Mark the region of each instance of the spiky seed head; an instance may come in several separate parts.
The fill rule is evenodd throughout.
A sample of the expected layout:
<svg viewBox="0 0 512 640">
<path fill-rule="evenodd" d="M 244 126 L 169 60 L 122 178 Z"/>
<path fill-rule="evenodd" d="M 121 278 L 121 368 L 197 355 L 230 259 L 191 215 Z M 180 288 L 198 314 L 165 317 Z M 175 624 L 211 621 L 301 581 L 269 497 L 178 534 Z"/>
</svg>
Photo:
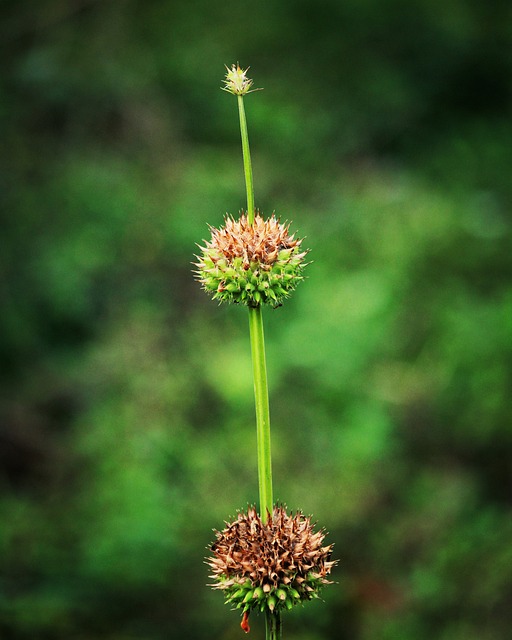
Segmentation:
<svg viewBox="0 0 512 640">
<path fill-rule="evenodd" d="M 232 64 L 231 68 L 226 67 L 227 73 L 224 82 L 225 86 L 220 88 L 235 95 L 242 95 L 242 96 L 251 92 L 260 90 L 262 89 L 252 89 L 253 81 L 247 77 L 248 68 L 244 70 L 240 68 L 239 64 L 236 65 Z"/>
<path fill-rule="evenodd" d="M 331 559 L 332 545 L 324 545 L 325 530 L 315 531 L 310 517 L 305 517 L 300 511 L 293 515 L 288 515 L 284 506 L 275 506 L 272 514 L 268 514 L 266 522 L 262 521 L 255 508 L 250 506 L 247 513 L 242 512 L 221 531 L 216 531 L 216 541 L 211 545 L 212 556 L 206 560 L 212 571 L 213 588 L 223 590 L 227 602 L 246 613 L 253 609 L 275 611 L 290 609 L 297 604 L 316 598 L 324 585 L 332 584 L 327 578 L 337 561 Z"/>
<path fill-rule="evenodd" d="M 201 246 L 201 255 L 197 257 L 194 274 L 203 287 L 213 298 L 222 302 L 242 303 L 253 307 L 263 304 L 269 304 L 275 307 L 279 306 L 304 278 L 302 271 L 306 265 L 305 258 L 308 252 L 301 250 L 302 239 L 297 239 L 289 233 L 289 225 L 281 223 L 274 215 L 265 220 L 257 211 L 253 223 L 249 222 L 248 217 L 244 214 L 237 220 L 228 215 L 225 219 L 225 225 L 219 229 L 211 227 L 211 239 Z"/>
</svg>

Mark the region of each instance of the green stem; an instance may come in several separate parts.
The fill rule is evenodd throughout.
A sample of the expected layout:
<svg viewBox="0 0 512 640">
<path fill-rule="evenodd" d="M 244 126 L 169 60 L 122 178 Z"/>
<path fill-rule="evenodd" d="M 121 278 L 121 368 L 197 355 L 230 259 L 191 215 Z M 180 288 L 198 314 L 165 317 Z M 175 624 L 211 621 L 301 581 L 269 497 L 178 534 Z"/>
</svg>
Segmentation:
<svg viewBox="0 0 512 640">
<path fill-rule="evenodd" d="M 247 214 L 249 223 L 252 224 L 254 220 L 255 211 L 254 198 L 254 193 L 252 168 L 247 127 L 243 99 L 243 95 L 238 95 L 238 105 L 243 157 L 244 171 L 247 195 Z"/>
<path fill-rule="evenodd" d="M 268 388 L 263 323 L 261 305 L 254 307 L 249 307 L 249 320 L 251 351 L 252 357 L 256 415 L 257 437 L 258 479 L 259 486 L 260 514 L 264 523 L 273 512 L 270 423 Z M 255 215 L 253 178 L 247 126 L 242 95 L 238 95 L 238 103 L 242 144 L 244 171 L 247 195 L 247 213 L 249 224 L 253 224 Z M 279 612 L 267 612 L 266 619 L 266 640 L 281 640 L 282 636 L 281 618 Z"/>
<path fill-rule="evenodd" d="M 280 613 L 275 611 L 271 612 L 267 611 L 266 616 L 266 640 L 282 640 L 282 626 L 281 617 Z"/>
<path fill-rule="evenodd" d="M 249 307 L 249 319 L 251 350 L 252 357 L 256 414 L 258 471 L 260 507 L 260 515 L 265 522 L 268 513 L 272 514 L 273 508 L 272 481 L 271 454 L 270 420 L 268 390 L 263 323 L 262 319 L 261 306 Z"/>
<path fill-rule="evenodd" d="M 265 522 L 268 513 L 272 514 L 273 508 L 271 458 L 270 422 L 267 375 L 263 324 L 261 306 L 249 307 L 249 319 L 251 350 L 252 355 L 256 416 L 259 494 L 260 502 L 260 515 Z M 247 126 L 242 95 L 238 95 L 238 104 L 242 145 L 244 171 L 247 195 L 247 212 L 249 224 L 253 224 L 255 211 L 252 169 Z"/>
</svg>

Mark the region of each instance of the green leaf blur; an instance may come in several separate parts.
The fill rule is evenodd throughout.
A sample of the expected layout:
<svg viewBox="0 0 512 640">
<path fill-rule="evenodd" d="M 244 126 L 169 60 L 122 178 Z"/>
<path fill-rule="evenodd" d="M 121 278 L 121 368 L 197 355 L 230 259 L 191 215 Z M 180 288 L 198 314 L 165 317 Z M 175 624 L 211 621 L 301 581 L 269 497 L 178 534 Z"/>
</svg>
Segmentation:
<svg viewBox="0 0 512 640">
<path fill-rule="evenodd" d="M 213 305 L 193 278 L 191 262 L 208 228 L 246 206 L 235 100 L 220 89 L 226 65 L 239 61 L 262 90 L 246 97 L 257 208 L 290 221 L 312 252 L 306 280 L 282 309 L 265 309 L 276 499 L 312 515 L 327 528 L 339 562 L 324 600 L 284 615 L 284 636 L 298 640 L 502 640 L 512 628 L 512 222 L 511 15 L 509 2 L 389 0 L 252 3 L 172 0 L 4 1 L 1 11 L 0 298 L 0 637 L 12 640 L 148 640 L 240 637 L 239 618 L 207 587 L 206 546 L 227 517 L 257 501 L 256 446 L 247 318 L 244 309 Z M 253 637 L 263 637 L 263 622 L 253 616 Z"/>
</svg>

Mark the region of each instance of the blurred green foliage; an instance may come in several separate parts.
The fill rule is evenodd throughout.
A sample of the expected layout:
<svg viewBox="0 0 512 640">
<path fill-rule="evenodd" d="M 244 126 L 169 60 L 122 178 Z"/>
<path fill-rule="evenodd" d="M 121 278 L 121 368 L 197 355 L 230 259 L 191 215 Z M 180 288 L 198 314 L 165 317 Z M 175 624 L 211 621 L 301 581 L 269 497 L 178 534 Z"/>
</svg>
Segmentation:
<svg viewBox="0 0 512 640">
<path fill-rule="evenodd" d="M 512 243 L 511 4 L 505 0 L 388 0 L 285 0 L 274 3 L 157 0 L 5 1 L 1 8 L 1 231 L 0 636 L 16 640 L 159 640 L 165 638 L 239 638 L 238 620 L 206 586 L 205 548 L 224 519 L 257 498 L 254 420 L 246 313 L 240 308 L 215 307 L 192 279 L 190 262 L 208 226 L 243 207 L 244 192 L 235 101 L 219 90 L 226 64 L 240 61 L 265 90 L 246 99 L 258 207 L 291 220 L 312 250 L 307 280 L 283 308 L 265 313 L 273 425 L 275 495 L 291 507 L 311 513 L 328 529 L 341 561 L 325 599 L 285 618 L 285 634 L 298 640 L 341 638 L 353 640 L 502 640 L 512 627 L 512 401 Z M 254 636 L 263 634 L 262 622 L 254 619 Z"/>
</svg>

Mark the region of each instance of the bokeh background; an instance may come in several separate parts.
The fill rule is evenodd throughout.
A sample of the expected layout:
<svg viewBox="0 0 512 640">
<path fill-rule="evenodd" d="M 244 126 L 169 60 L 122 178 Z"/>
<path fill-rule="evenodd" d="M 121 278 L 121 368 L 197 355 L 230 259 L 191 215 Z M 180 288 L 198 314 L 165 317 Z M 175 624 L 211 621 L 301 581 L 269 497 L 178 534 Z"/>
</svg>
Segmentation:
<svg viewBox="0 0 512 640">
<path fill-rule="evenodd" d="M 324 598 L 285 616 L 285 637 L 301 640 L 505 640 L 512 629 L 512 119 L 512 4 L 507 0 L 289 0 L 253 3 L 236 0 L 3 0 L 1 11 L 1 209 L 0 638 L 7 640 L 138 640 L 240 638 L 239 615 L 223 605 L 221 594 L 207 590 L 206 547 L 226 518 L 257 499 L 254 418 L 247 319 L 244 309 L 213 304 L 192 279 L 191 264 L 196 246 L 227 213 L 237 214 L 245 200 L 236 100 L 220 90 L 225 65 L 239 61 L 264 90 L 246 98 L 257 206 L 291 221 L 312 252 L 307 279 L 284 307 L 265 312 L 272 417 L 275 495 L 292 509 L 302 509 L 326 527 L 340 562 Z M 262 621 L 253 616 L 253 636 L 263 637 Z"/>
</svg>

